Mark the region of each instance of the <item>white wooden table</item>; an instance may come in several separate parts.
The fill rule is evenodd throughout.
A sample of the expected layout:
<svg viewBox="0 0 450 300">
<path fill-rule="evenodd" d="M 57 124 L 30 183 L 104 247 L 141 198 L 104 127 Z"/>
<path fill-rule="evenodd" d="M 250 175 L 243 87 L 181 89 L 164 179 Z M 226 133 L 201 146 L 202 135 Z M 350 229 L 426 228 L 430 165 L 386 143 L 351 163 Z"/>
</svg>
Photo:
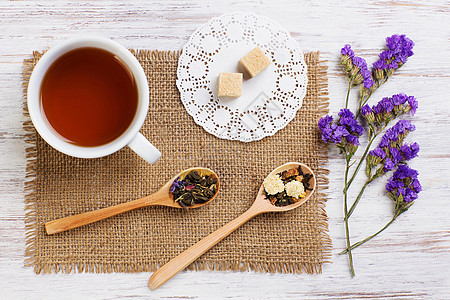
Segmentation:
<svg viewBox="0 0 450 300">
<path fill-rule="evenodd" d="M 0 1 L 0 299 L 102 299 L 134 297 L 157 298 L 193 298 L 298 299 L 397 298 L 412 299 L 425 298 L 450 299 L 450 233 L 449 202 L 450 186 L 449 173 L 450 157 L 449 148 L 450 104 L 448 96 L 450 76 L 449 1 L 319 1 L 230 1 L 226 0 L 204 1 L 139 1 L 39 1 Z M 272 18 L 288 29 L 304 51 L 321 50 L 323 59 L 328 59 L 329 75 L 330 110 L 335 113 L 343 106 L 347 83 L 338 66 L 339 49 L 348 42 L 372 63 L 383 46 L 385 37 L 395 33 L 405 33 L 416 42 L 415 54 L 401 70 L 374 96 L 372 101 L 400 92 L 416 95 L 421 105 L 413 120 L 418 129 L 407 139 L 421 144 L 420 158 L 413 161 L 410 166 L 418 169 L 424 189 L 416 203 L 382 235 L 354 252 L 356 278 L 350 278 L 347 257 L 336 255 L 344 246 L 342 187 L 343 161 L 336 151 L 330 152 L 330 197 L 327 207 L 331 237 L 333 241 L 333 263 L 325 265 L 321 275 L 272 274 L 227 272 L 182 272 L 157 291 L 147 289 L 148 273 L 130 274 L 76 274 L 36 275 L 32 269 L 23 266 L 25 245 L 24 212 L 25 146 L 22 127 L 22 60 L 30 57 L 32 50 L 42 50 L 77 34 L 94 33 L 109 37 L 129 48 L 159 49 L 163 50 L 180 49 L 197 26 L 218 15 L 237 10 L 250 10 Z M 373 232 L 389 220 L 392 214 L 392 203 L 383 193 L 385 178 L 372 185 L 351 220 L 351 233 L 354 241 Z M 365 179 L 362 175 L 353 185 L 358 186 Z"/>
</svg>

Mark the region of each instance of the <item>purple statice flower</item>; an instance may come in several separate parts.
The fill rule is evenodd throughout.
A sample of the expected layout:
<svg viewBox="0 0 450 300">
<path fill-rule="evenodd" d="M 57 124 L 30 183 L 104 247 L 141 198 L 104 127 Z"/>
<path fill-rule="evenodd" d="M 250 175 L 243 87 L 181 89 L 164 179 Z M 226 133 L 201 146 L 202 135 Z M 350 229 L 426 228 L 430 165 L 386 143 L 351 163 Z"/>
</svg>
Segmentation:
<svg viewBox="0 0 450 300">
<path fill-rule="evenodd" d="M 397 169 L 392 176 L 388 181 L 386 185 L 386 191 L 391 198 L 397 203 L 397 208 L 404 211 L 408 209 L 412 202 L 418 198 L 418 193 L 422 192 L 422 187 L 418 179 L 417 180 L 418 174 L 417 170 L 412 169 L 406 165 L 399 165 Z"/>
<path fill-rule="evenodd" d="M 407 144 L 403 145 L 400 147 L 400 151 L 402 155 L 402 160 L 407 161 L 408 161 L 418 156 L 418 151 L 419 153 L 420 148 L 418 143 L 415 142 L 409 145 Z"/>
<path fill-rule="evenodd" d="M 386 79 L 393 74 L 394 71 L 402 66 L 406 62 L 408 58 L 414 54 L 412 49 L 415 43 L 404 35 L 394 35 L 386 38 L 386 46 L 388 49 L 384 51 L 379 54 L 379 60 L 373 63 L 373 69 L 374 77 L 379 81 Z"/>
<path fill-rule="evenodd" d="M 410 131 L 414 131 L 415 127 L 410 121 L 406 120 L 399 120 L 394 126 L 388 129 L 381 139 L 381 140 L 378 146 L 380 148 L 385 148 L 389 146 L 394 147 L 402 142 L 403 140 Z"/>
<path fill-rule="evenodd" d="M 343 126 L 337 126 L 334 122 L 333 124 L 333 119 L 331 116 L 327 115 L 319 120 L 318 125 L 319 129 L 321 133 L 321 139 L 326 143 L 330 142 L 330 141 L 336 144 L 340 143 L 343 135 L 347 135 L 348 133 Z"/>
<path fill-rule="evenodd" d="M 360 144 L 358 137 L 363 134 L 364 128 L 360 125 L 358 123 L 353 113 L 348 109 L 341 109 L 338 114 L 340 118 L 335 122 L 332 117 L 327 115 L 319 120 L 318 125 L 321 135 L 321 139 L 326 143 L 333 143 L 338 146 L 342 150 L 344 150 L 351 155 L 352 155 L 356 152 L 357 148 Z"/>
<path fill-rule="evenodd" d="M 339 120 L 339 124 L 346 127 L 350 132 L 354 132 L 355 133 L 359 136 L 364 132 L 364 128 L 360 125 L 358 124 L 356 120 L 351 118 L 345 117 L 341 117 Z"/>
<path fill-rule="evenodd" d="M 353 68 L 353 62 L 352 60 L 355 55 L 349 44 L 346 44 L 341 50 L 341 63 L 344 71 L 348 76 Z"/>
<path fill-rule="evenodd" d="M 414 96 L 409 96 L 407 99 L 408 104 L 409 104 L 411 114 L 413 117 L 416 112 L 418 107 L 418 102 Z"/>
<path fill-rule="evenodd" d="M 418 103 L 415 97 L 413 96 L 408 96 L 404 93 L 400 93 L 392 96 L 391 101 L 394 106 L 394 113 L 395 117 L 396 117 L 402 114 L 410 112 L 413 117 L 418 107 Z"/>
<path fill-rule="evenodd" d="M 359 146 L 360 144 L 359 140 L 357 136 L 353 135 L 349 134 L 351 135 L 347 135 L 346 138 L 347 143 L 348 143 L 355 146 Z"/>
<path fill-rule="evenodd" d="M 393 169 L 397 166 L 406 162 L 407 161 L 416 157 L 419 151 L 419 146 L 416 142 L 409 145 L 402 145 L 404 139 L 410 131 L 416 130 L 409 120 L 400 120 L 392 127 L 386 131 L 377 147 L 368 153 L 366 160 L 367 164 L 366 175 L 370 178 L 376 178 Z M 372 175 L 373 171 L 381 162 L 382 166 Z"/>
<path fill-rule="evenodd" d="M 406 94 L 400 93 L 401 94 L 396 94 L 391 97 L 385 97 L 375 105 L 371 109 L 374 114 L 373 117 L 369 114 L 370 120 L 366 117 L 366 120 L 370 123 L 368 124 L 376 125 L 376 127 L 380 128 L 388 124 L 392 120 L 401 115 L 410 112 L 413 116 L 416 111 L 418 106 L 417 101 L 414 96 L 407 96 Z M 368 112 L 369 107 L 365 107 L 364 110 Z M 365 116 L 361 107 L 362 114 L 364 118 Z"/>
<path fill-rule="evenodd" d="M 322 129 L 328 126 L 329 128 L 329 126 L 333 121 L 333 117 L 328 115 L 326 115 L 326 116 L 320 119 L 318 123 L 319 129 Z"/>
<path fill-rule="evenodd" d="M 391 159 L 387 157 L 384 162 L 384 164 L 383 171 L 386 172 L 393 170 L 395 168 L 395 164 L 394 163 Z"/>
<path fill-rule="evenodd" d="M 410 122 L 412 121 L 404 120 L 399 120 L 396 125 L 395 124 L 392 128 L 400 134 L 404 134 L 408 132 L 413 131 L 416 129 L 414 125 Z"/>
<path fill-rule="evenodd" d="M 322 129 L 321 132 L 321 138 L 326 144 L 331 138 L 333 133 L 333 129 L 332 129 L 329 127 Z"/>
<path fill-rule="evenodd" d="M 358 123 L 353 113 L 348 109 L 344 108 L 343 110 L 342 108 L 338 114 L 340 118 L 339 119 L 339 124 L 346 127 L 346 128 L 350 134 L 354 134 L 359 137 L 360 136 L 364 133 L 364 128 L 360 125 Z"/>
<path fill-rule="evenodd" d="M 386 45 L 388 49 L 392 52 L 392 55 L 397 55 L 399 60 L 398 62 L 403 64 L 407 61 L 407 57 L 408 58 L 414 54 L 412 50 L 413 49 L 414 43 L 411 39 L 408 38 L 404 35 L 393 35 L 393 36 L 386 38 Z"/>
<path fill-rule="evenodd" d="M 354 51 L 352 50 L 350 45 L 348 44 L 346 44 L 341 50 L 341 54 L 344 55 L 348 56 L 352 58 L 354 57 Z"/>
<path fill-rule="evenodd" d="M 373 111 L 371 107 L 367 104 L 361 107 L 361 112 L 364 117 L 366 117 L 366 120 L 369 114 L 373 114 Z"/>
<path fill-rule="evenodd" d="M 390 138 L 391 137 L 387 136 L 387 132 L 386 132 L 381 139 L 381 140 L 378 146 L 380 148 L 385 148 L 389 146 L 390 142 Z"/>
<path fill-rule="evenodd" d="M 382 114 L 384 111 L 384 109 L 380 101 L 378 104 L 372 107 L 373 112 L 377 115 Z"/>
<path fill-rule="evenodd" d="M 396 165 L 401 161 L 402 161 L 403 157 L 401 151 L 397 148 L 395 148 L 389 147 L 389 155 L 391 158 L 393 163 Z"/>
<path fill-rule="evenodd" d="M 364 133 L 364 128 L 360 125 L 358 124 L 356 120 L 355 121 L 351 126 L 351 131 L 356 133 L 359 137 L 360 136 Z"/>
<path fill-rule="evenodd" d="M 386 156 L 386 152 L 382 149 L 380 148 L 376 148 L 370 151 L 369 152 L 367 158 L 366 157 L 368 169 L 369 170 L 380 163 L 380 162 L 384 160 Z"/>
<path fill-rule="evenodd" d="M 364 79 L 363 82 L 364 88 L 368 90 L 374 85 L 374 82 L 372 78 L 371 72 L 367 69 L 364 70 L 360 72 L 362 73 Z"/>
<path fill-rule="evenodd" d="M 417 192 L 415 193 L 418 193 L 422 191 L 422 187 L 418 179 L 413 179 L 411 183 L 411 187 Z"/>
<path fill-rule="evenodd" d="M 413 143 L 410 145 L 405 144 L 399 147 L 397 144 L 394 148 L 389 146 L 386 148 L 388 152 L 386 152 L 382 149 L 378 148 L 369 152 L 367 159 L 367 163 L 370 170 L 371 169 L 384 160 L 384 164 L 383 171 L 387 172 L 393 169 L 398 166 L 401 171 L 403 167 L 400 167 L 400 165 L 405 163 L 405 162 L 417 157 L 419 150 L 419 146 L 417 143 Z M 385 154 L 383 158 L 383 153 Z"/>
<path fill-rule="evenodd" d="M 404 183 L 402 181 L 392 180 L 388 180 L 388 181 L 385 188 L 387 192 L 391 192 L 399 188 L 404 188 Z"/>
<path fill-rule="evenodd" d="M 397 124 L 392 127 L 388 129 L 382 137 L 378 147 L 383 148 L 389 147 L 392 143 L 398 141 L 399 131 Z"/>
<path fill-rule="evenodd" d="M 321 133 L 321 139 L 326 143 L 331 139 L 333 132 L 333 128 L 332 130 L 331 125 L 333 121 L 333 117 L 328 115 L 326 115 L 326 116 L 320 119 L 318 123 L 318 126 Z"/>
<path fill-rule="evenodd" d="M 337 126 L 333 133 L 331 140 L 336 144 L 338 144 L 342 142 L 342 137 L 349 135 L 349 133 L 344 126 Z"/>
<path fill-rule="evenodd" d="M 371 73 L 368 69 L 366 61 L 363 58 L 355 56 L 354 52 L 349 44 L 346 44 L 341 50 L 341 62 L 348 77 L 350 81 L 352 81 L 353 85 L 358 85 L 362 83 L 365 89 L 370 89 L 374 84 Z"/>
<path fill-rule="evenodd" d="M 408 97 L 403 93 L 401 93 L 392 96 L 392 103 L 394 106 L 398 106 L 405 103 L 406 102 Z"/>
<path fill-rule="evenodd" d="M 345 127 L 343 126 L 337 126 L 334 132 L 336 135 L 341 136 L 345 136 L 349 135 L 349 133 Z"/>
<path fill-rule="evenodd" d="M 409 188 L 406 188 L 403 197 L 403 201 L 407 203 L 408 203 L 412 202 L 418 198 L 418 194 L 413 190 Z"/>
<path fill-rule="evenodd" d="M 393 177 L 394 179 L 401 180 L 408 178 L 412 179 L 410 180 L 417 179 L 418 175 L 418 171 L 410 168 L 408 165 L 404 164 L 403 165 L 399 165 L 396 171 L 395 173 L 394 171 Z"/>
<path fill-rule="evenodd" d="M 386 156 L 385 150 L 384 152 L 381 148 L 375 148 L 375 149 L 370 151 L 368 155 L 376 156 L 382 159 L 384 159 Z"/>
<path fill-rule="evenodd" d="M 371 73 L 368 69 L 366 61 L 362 58 L 356 56 L 352 58 L 353 66 L 354 66 L 352 70 L 351 75 L 353 75 L 353 79 L 354 85 L 358 85 L 362 83 L 363 83 L 365 89 L 370 89 L 373 85 L 374 84 Z"/>
<path fill-rule="evenodd" d="M 342 118 L 350 118 L 355 119 L 355 117 L 353 113 L 350 109 L 344 108 L 339 111 L 338 116 Z"/>
<path fill-rule="evenodd" d="M 365 60 L 363 58 L 356 56 L 354 56 L 352 60 L 354 65 L 357 67 L 362 68 L 367 68 L 367 64 Z"/>
<path fill-rule="evenodd" d="M 386 97 L 382 99 L 380 103 L 385 113 L 387 113 L 391 112 L 394 108 L 394 106 L 391 99 L 387 97 Z"/>
</svg>

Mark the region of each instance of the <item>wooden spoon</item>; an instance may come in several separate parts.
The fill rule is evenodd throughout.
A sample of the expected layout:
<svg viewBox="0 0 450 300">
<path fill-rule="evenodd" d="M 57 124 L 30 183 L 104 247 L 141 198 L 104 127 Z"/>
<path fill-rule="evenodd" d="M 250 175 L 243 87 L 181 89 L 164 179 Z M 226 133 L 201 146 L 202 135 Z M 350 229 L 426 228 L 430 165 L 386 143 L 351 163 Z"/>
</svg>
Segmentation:
<svg viewBox="0 0 450 300">
<path fill-rule="evenodd" d="M 220 188 L 219 178 L 216 173 L 209 169 L 196 167 L 188 169 L 181 172 L 175 176 L 170 180 L 155 193 L 145 197 L 129 202 L 93 211 L 67 217 L 55 220 L 45 223 L 45 227 L 46 231 L 49 235 L 61 232 L 82 226 L 120 214 L 126 212 L 139 208 L 150 206 L 166 206 L 178 208 L 182 208 L 179 204 L 174 201 L 170 191 L 172 184 L 178 177 L 183 178 L 188 172 L 195 171 L 202 175 L 211 175 L 217 179 L 217 186 L 215 194 L 208 202 L 201 204 L 195 204 L 187 208 L 198 208 L 211 202 L 217 195 Z"/>
<path fill-rule="evenodd" d="M 313 176 L 309 182 L 311 190 L 307 190 L 305 197 L 298 202 L 284 207 L 278 207 L 271 204 L 264 194 L 264 188 L 262 184 L 252 206 L 244 213 L 235 219 L 204 238 L 171 260 L 155 272 L 150 278 L 148 284 L 149 288 L 153 290 L 159 287 L 179 272 L 188 266 L 207 251 L 253 217 L 266 212 L 283 212 L 297 208 L 308 200 L 314 192 L 316 188 L 316 179 L 312 170 L 307 166 L 303 164 L 295 162 L 291 162 L 283 165 L 272 171 L 268 176 L 301 166 L 303 172 L 312 174 Z"/>
</svg>

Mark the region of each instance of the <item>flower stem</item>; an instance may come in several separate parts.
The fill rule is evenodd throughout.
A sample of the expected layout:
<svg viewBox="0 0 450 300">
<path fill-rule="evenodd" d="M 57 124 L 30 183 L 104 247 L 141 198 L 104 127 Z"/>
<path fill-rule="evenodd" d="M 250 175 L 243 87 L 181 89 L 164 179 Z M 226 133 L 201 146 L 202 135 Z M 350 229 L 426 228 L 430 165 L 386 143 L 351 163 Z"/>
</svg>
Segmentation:
<svg viewBox="0 0 450 300">
<path fill-rule="evenodd" d="M 348 108 L 349 94 L 351 89 L 352 81 L 353 80 L 349 80 L 348 90 L 347 92 L 346 99 L 345 108 Z"/>
<path fill-rule="evenodd" d="M 347 214 L 348 213 L 347 196 L 347 189 L 344 189 L 344 220 L 345 226 L 346 238 L 348 253 L 350 267 L 351 275 L 353 278 L 355 275 L 355 273 L 353 265 L 353 261 L 350 243 L 349 230 Z M 347 181 L 349 168 L 349 160 L 350 160 L 348 155 L 346 155 L 346 160 L 345 181 L 345 185 L 347 185 Z"/>
<path fill-rule="evenodd" d="M 355 209 L 361 198 L 365 190 L 368 185 L 373 179 L 374 178 L 371 178 L 367 180 L 361 189 L 356 199 L 350 208 L 350 209 L 347 214 L 345 218 L 348 219 L 351 215 Z"/>
<path fill-rule="evenodd" d="M 359 246 L 367 242 L 385 230 L 390 224 L 394 222 L 394 221 L 401 213 L 396 212 L 396 213 L 390 221 L 381 229 L 379 231 L 363 240 L 360 241 L 352 245 L 351 247 L 346 247 L 348 248 L 344 250 L 338 253 L 341 255 L 347 253 L 349 250 L 350 248 L 350 251 Z"/>
<path fill-rule="evenodd" d="M 368 101 L 369 99 L 377 89 L 387 81 L 387 78 L 386 78 L 382 81 L 377 83 L 377 85 L 375 89 L 369 94 L 367 98 L 362 101 L 359 102 L 359 106 L 358 109 L 356 113 L 356 117 L 357 119 L 360 114 L 361 107 L 365 105 Z"/>
<path fill-rule="evenodd" d="M 355 117 L 357 119 L 359 117 L 361 110 L 362 107 L 366 104 L 373 93 L 370 93 L 366 99 L 361 103 L 361 100 L 359 103 L 357 111 Z"/>
<path fill-rule="evenodd" d="M 362 102 L 364 103 L 362 103 L 360 108 L 366 104 L 370 98 L 373 93 L 370 93 L 367 98 Z"/>
<path fill-rule="evenodd" d="M 349 190 L 348 189 L 359 171 L 360 168 L 363 162 L 367 155 L 371 145 L 374 140 L 381 131 L 377 133 L 370 139 L 370 140 L 364 152 L 362 157 L 361 157 L 359 162 L 350 179 L 346 185 L 345 188 L 345 190 Z"/>
</svg>

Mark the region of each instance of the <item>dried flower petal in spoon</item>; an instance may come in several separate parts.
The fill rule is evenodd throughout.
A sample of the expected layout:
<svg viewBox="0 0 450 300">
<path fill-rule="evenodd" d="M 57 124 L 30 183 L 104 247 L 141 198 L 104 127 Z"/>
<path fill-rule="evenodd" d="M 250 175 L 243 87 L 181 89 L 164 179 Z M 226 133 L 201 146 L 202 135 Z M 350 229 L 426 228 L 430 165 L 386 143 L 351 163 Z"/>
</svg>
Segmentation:
<svg viewBox="0 0 450 300">
<path fill-rule="evenodd" d="M 279 206 L 284 206 L 296 203 L 306 196 L 306 190 L 311 190 L 309 181 L 314 176 L 310 173 L 304 173 L 302 170 L 300 165 L 298 168 L 294 168 L 275 174 L 268 176 L 263 183 L 265 196 L 271 203 L 272 205 Z"/>
</svg>

